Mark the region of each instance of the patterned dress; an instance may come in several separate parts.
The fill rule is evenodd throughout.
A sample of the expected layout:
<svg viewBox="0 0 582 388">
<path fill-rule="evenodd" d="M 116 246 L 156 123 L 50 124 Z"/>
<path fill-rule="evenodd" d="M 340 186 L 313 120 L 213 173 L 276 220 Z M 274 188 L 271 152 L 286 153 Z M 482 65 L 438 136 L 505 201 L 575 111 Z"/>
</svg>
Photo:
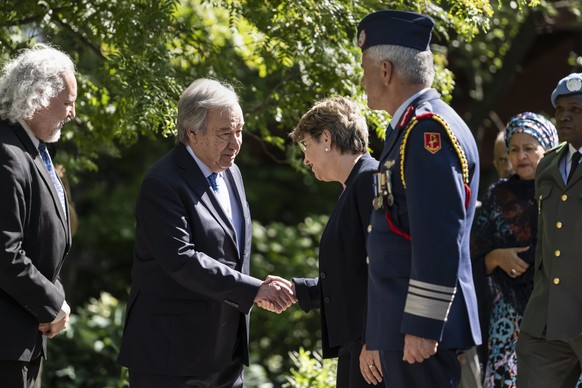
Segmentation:
<svg viewBox="0 0 582 388">
<path fill-rule="evenodd" d="M 485 370 L 484 387 L 516 387 L 517 367 L 516 346 L 519 328 L 525 307 L 533 289 L 533 281 L 537 227 L 537 208 L 535 197 L 534 180 L 522 181 L 515 175 L 508 179 L 502 179 L 490 187 L 485 197 L 475 223 L 472 242 L 472 251 L 475 276 L 484 279 L 485 289 L 481 290 L 480 300 L 486 304 L 486 308 L 479 310 L 487 315 L 481 320 L 489 326 L 481 328 L 488 333 L 487 346 L 488 353 Z M 496 268 L 489 277 L 485 275 L 484 257 L 495 248 L 526 247 L 530 249 L 519 254 L 520 258 L 530 264 L 529 269 L 518 278 L 510 278 L 501 268 Z"/>
</svg>

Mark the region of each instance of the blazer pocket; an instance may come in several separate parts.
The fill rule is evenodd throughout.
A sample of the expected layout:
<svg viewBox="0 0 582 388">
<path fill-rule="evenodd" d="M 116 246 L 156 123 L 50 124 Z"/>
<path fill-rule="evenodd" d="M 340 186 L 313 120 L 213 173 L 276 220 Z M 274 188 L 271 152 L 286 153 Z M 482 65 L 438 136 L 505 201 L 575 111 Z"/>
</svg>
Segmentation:
<svg viewBox="0 0 582 388">
<path fill-rule="evenodd" d="M 157 301 L 156 306 L 154 312 L 156 314 L 173 315 L 177 315 L 200 314 L 207 310 L 207 302 L 205 301 L 193 299 L 161 299 Z"/>
</svg>

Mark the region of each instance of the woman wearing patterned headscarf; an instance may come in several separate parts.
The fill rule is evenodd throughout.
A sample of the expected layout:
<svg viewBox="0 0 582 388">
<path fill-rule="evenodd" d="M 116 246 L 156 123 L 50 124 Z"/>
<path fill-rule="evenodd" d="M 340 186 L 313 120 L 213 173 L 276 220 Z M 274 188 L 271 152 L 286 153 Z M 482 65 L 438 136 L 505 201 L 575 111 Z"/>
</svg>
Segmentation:
<svg viewBox="0 0 582 388">
<path fill-rule="evenodd" d="M 492 186 L 484 198 L 482 208 L 475 222 L 472 243 L 473 262 L 475 277 L 484 276 L 488 285 L 487 295 L 481 295 L 487 302 L 486 317 L 480 321 L 488 322 L 489 330 L 483 329 L 488 335 L 487 347 L 489 352 L 486 363 L 484 387 L 515 387 L 517 373 L 516 346 L 519 327 L 525 307 L 533 288 L 534 265 L 537 230 L 537 210 L 535 198 L 534 182 L 536 167 L 546 151 L 558 144 L 557 131 L 553 124 L 541 115 L 529 112 L 525 112 L 510 118 L 505 130 L 507 151 L 515 172 L 510 178 L 500 180 Z"/>
</svg>

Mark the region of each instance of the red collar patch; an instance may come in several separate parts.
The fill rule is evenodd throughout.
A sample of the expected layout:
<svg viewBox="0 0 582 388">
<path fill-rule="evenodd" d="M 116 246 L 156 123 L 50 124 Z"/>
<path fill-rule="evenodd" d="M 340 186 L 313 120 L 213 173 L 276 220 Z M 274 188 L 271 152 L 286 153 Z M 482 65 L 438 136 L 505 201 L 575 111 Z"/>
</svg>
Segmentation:
<svg viewBox="0 0 582 388">
<path fill-rule="evenodd" d="M 410 105 L 403 113 L 401 118 L 399 122 L 398 121 L 397 129 L 401 129 L 405 127 L 408 123 L 413 114 L 415 109 L 413 105 Z"/>
</svg>

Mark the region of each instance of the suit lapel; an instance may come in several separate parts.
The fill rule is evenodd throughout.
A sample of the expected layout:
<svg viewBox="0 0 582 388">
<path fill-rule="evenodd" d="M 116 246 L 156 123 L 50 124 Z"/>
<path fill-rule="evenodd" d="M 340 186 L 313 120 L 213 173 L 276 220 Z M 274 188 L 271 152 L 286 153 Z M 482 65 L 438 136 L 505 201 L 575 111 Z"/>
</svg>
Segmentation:
<svg viewBox="0 0 582 388">
<path fill-rule="evenodd" d="M 582 166 L 579 165 L 575 171 L 574 174 L 566 185 L 567 186 L 571 186 L 575 184 L 576 182 L 582 178 Z M 570 147 L 565 147 L 563 148 L 567 149 Z M 570 166 L 570 170 L 572 167 L 573 166 Z"/>
<path fill-rule="evenodd" d="M 244 191 L 244 186 L 240 174 L 235 177 L 231 169 L 227 169 L 225 175 L 231 188 L 232 188 L 235 195 L 236 203 L 232 205 L 238 207 L 238 214 L 240 214 L 241 230 L 241 235 L 237 236 L 240 244 L 241 250 L 240 254 L 241 258 L 244 258 L 244 253 L 250 249 L 247 246 L 247 235 L 250 231 L 247 225 L 247 220 L 250 220 L 250 213 L 247 205 L 246 204 L 246 197 Z"/>
<path fill-rule="evenodd" d="M 55 187 L 50 177 L 46 167 L 38 151 L 35 147 L 26 131 L 19 125 L 15 129 L 15 134 L 20 140 L 23 146 L 30 155 L 33 160 L 37 170 L 41 176 L 51 195 L 53 204 L 57 212 L 59 218 L 65 230 L 69 246 L 71 243 L 70 229 L 68 221 L 68 210 L 63 209 Z M 65 205 L 68 209 L 68 199 L 65 192 Z"/>
<path fill-rule="evenodd" d="M 181 173 L 183 179 L 196 195 L 200 201 L 210 212 L 219 225 L 220 225 L 229 237 L 238 252 L 238 247 L 236 243 L 236 234 L 231 222 L 220 204 L 216 196 L 209 187 L 207 180 L 195 161 L 182 144 L 178 144 L 174 150 L 175 158 Z"/>
<path fill-rule="evenodd" d="M 555 156 L 550 162 L 548 168 L 550 173 L 552 177 L 556 182 L 559 187 L 563 190 L 566 186 L 566 184 L 560 170 L 560 163 L 562 159 L 566 157 L 568 150 L 568 145 L 555 150 Z M 571 183 L 574 181 L 572 179 Z"/>
<path fill-rule="evenodd" d="M 396 143 L 399 136 L 399 132 L 391 128 L 392 124 L 391 122 L 387 130 L 388 135 L 385 140 L 384 147 L 379 160 L 384 161 L 387 157 L 390 152 L 393 148 Z"/>
</svg>

